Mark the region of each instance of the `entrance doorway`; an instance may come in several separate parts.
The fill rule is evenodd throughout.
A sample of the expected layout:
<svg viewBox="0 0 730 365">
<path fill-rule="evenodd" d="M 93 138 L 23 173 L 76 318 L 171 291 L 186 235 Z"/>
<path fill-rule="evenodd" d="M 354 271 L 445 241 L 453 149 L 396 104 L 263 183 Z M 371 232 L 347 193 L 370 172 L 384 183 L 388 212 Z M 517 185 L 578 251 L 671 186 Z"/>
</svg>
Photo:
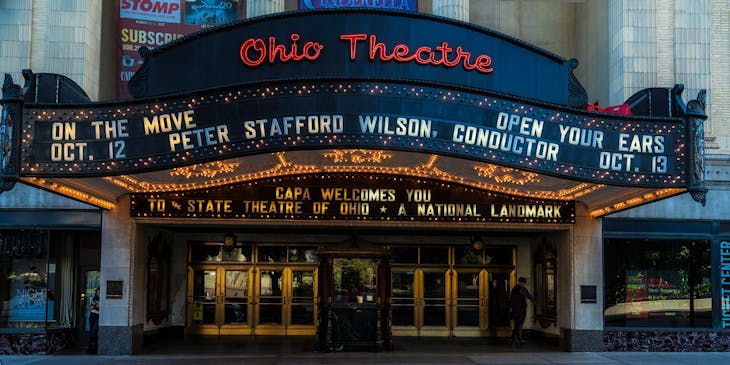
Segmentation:
<svg viewBox="0 0 730 365">
<path fill-rule="evenodd" d="M 192 242 L 190 248 L 186 332 L 192 334 L 229 335 L 317 335 L 318 345 L 323 348 L 339 343 L 388 345 L 383 339 L 398 336 L 476 337 L 483 336 L 505 336 L 509 334 L 508 294 L 515 281 L 515 246 L 479 246 L 396 245 L 377 250 L 361 247 L 321 246 L 286 244 L 237 244 L 233 249 L 216 242 Z"/>
<path fill-rule="evenodd" d="M 335 344 L 347 343 L 352 344 L 370 344 L 375 343 L 377 333 L 378 307 L 376 303 L 377 282 L 376 275 L 376 263 L 374 259 L 358 258 L 334 258 L 333 263 L 333 270 L 334 298 L 332 314 L 332 337 Z"/>
<path fill-rule="evenodd" d="M 392 348 L 390 317 L 391 289 L 389 253 L 381 247 L 362 242 L 354 239 L 319 250 L 319 286 L 321 290 L 318 296 L 322 309 L 318 317 L 316 348 L 323 351 L 330 351 L 360 349 L 383 350 Z"/>
<path fill-rule="evenodd" d="M 209 266 L 195 266 L 191 268 L 188 283 L 192 286 L 189 290 L 189 321 L 188 332 L 198 334 L 251 334 L 252 327 L 251 322 L 251 297 L 250 284 L 251 268 L 232 266 Z"/>
<path fill-rule="evenodd" d="M 313 335 L 315 331 L 317 285 L 316 248 L 290 245 L 267 246 L 239 245 L 234 253 L 228 252 L 218 243 L 197 243 L 191 243 L 191 261 L 188 278 L 188 314 L 186 332 L 190 334 L 229 335 Z M 208 263 L 195 263 L 192 258 L 204 259 Z"/>
<path fill-rule="evenodd" d="M 78 306 L 80 315 L 77 318 L 77 328 L 79 329 L 77 334 L 78 342 L 78 346 L 85 347 L 89 344 L 90 340 L 89 335 L 90 328 L 89 315 L 90 315 L 89 308 L 95 293 L 96 289 L 100 288 L 100 272 L 97 266 L 90 268 L 81 268 L 79 301 Z"/>
<path fill-rule="evenodd" d="M 392 331 L 395 336 L 441 336 L 474 337 L 484 335 L 502 335 L 508 333 L 509 319 L 507 308 L 507 299 L 514 271 L 514 247 L 506 246 L 485 249 L 492 255 L 494 250 L 500 251 L 501 257 L 495 262 L 496 256 L 485 256 L 481 251 L 464 254 L 465 247 L 393 247 L 392 290 Z"/>
<path fill-rule="evenodd" d="M 258 275 L 254 305 L 254 333 L 261 335 L 314 335 L 315 316 L 316 278 L 317 271 L 314 267 L 296 268 L 276 266 L 269 267 L 264 266 L 257 269 Z"/>
</svg>

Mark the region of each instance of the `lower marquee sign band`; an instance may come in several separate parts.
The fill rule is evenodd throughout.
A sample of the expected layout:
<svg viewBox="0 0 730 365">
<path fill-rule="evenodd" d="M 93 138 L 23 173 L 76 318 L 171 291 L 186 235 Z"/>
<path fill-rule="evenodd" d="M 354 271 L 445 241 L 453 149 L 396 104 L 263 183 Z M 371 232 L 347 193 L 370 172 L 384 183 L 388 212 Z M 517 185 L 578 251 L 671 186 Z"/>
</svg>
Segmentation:
<svg viewBox="0 0 730 365">
<path fill-rule="evenodd" d="M 187 192 L 132 194 L 131 217 L 170 218 L 298 219 L 425 221 L 496 222 L 550 223 L 575 223 L 575 206 L 573 201 L 546 200 L 532 199 L 479 190 L 457 184 L 445 186 L 426 179 L 405 179 L 388 176 L 330 174 L 326 176 L 310 175 L 257 181 L 250 183 Z"/>
<path fill-rule="evenodd" d="M 153 103 L 128 103 L 74 110 L 59 108 L 26 108 L 24 135 L 29 136 L 23 158 L 23 171 L 27 175 L 49 176 L 76 174 L 88 176 L 164 169 L 200 161 L 292 149 L 353 147 L 411 150 L 444 154 L 496 163 L 581 180 L 631 185 L 678 186 L 685 182 L 685 125 L 675 120 L 647 123 L 621 117 L 549 109 L 505 99 L 431 88 L 382 83 L 316 84 L 262 88 L 244 88 Z"/>
</svg>

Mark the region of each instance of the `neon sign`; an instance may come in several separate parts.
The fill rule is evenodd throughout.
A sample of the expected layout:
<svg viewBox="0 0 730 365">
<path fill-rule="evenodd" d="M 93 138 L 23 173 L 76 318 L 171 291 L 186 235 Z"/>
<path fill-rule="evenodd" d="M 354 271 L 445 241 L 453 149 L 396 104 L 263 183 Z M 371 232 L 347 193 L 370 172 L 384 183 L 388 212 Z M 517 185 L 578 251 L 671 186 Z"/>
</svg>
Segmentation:
<svg viewBox="0 0 730 365">
<path fill-rule="evenodd" d="M 321 43 L 313 42 L 306 42 L 300 48 L 297 44 L 300 38 L 300 34 L 291 34 L 290 38 L 293 43 L 288 47 L 277 43 L 276 37 L 269 37 L 268 42 L 268 47 L 264 39 L 255 38 L 249 39 L 243 42 L 239 52 L 242 62 L 248 66 L 253 67 L 261 65 L 268 57 L 268 63 L 274 63 L 277 59 L 281 62 L 298 61 L 305 59 L 311 61 L 318 59 L 324 47 Z"/>
<path fill-rule="evenodd" d="M 367 44 L 367 56 L 370 61 L 410 63 L 414 62 L 420 65 L 442 66 L 446 68 L 452 68 L 461 65 L 467 71 L 476 71 L 481 73 L 488 74 L 493 72 L 492 59 L 489 55 L 483 54 L 474 55 L 460 46 L 453 47 L 448 42 L 444 41 L 434 47 L 422 46 L 413 49 L 406 44 L 400 43 L 390 47 L 384 42 L 378 40 L 377 36 L 373 34 L 359 33 L 355 34 L 341 34 L 339 39 L 347 42 L 349 51 L 349 59 L 355 62 L 358 58 L 359 45 Z M 292 61 L 315 61 L 319 59 L 325 48 L 323 43 L 312 41 L 299 44 L 301 37 L 298 33 L 293 33 L 289 36 L 291 43 L 287 46 L 278 42 L 276 37 L 268 37 L 268 42 L 261 38 L 249 38 L 241 44 L 239 55 L 242 62 L 249 67 L 259 66 L 266 61 L 271 64 L 278 62 L 284 63 Z"/>
<path fill-rule="evenodd" d="M 404 44 L 397 44 L 388 52 L 385 44 L 377 41 L 376 35 L 360 34 L 346 34 L 340 36 L 340 39 L 349 41 L 350 59 L 354 61 L 357 57 L 357 45 L 359 41 L 368 40 L 369 59 L 373 61 L 377 58 L 383 62 L 394 60 L 398 62 L 415 62 L 422 65 L 428 65 L 450 67 L 454 67 L 461 63 L 466 71 L 476 70 L 482 73 L 489 73 L 493 72 L 491 57 L 484 54 L 476 56 L 474 61 L 470 61 L 472 56 L 470 52 L 463 50 L 461 46 L 457 46 L 455 49 L 451 48 L 447 42 L 443 42 L 439 45 L 433 48 L 425 46 L 418 47 L 415 51 L 411 52 L 410 48 Z M 455 53 L 453 60 L 448 58 Z"/>
</svg>

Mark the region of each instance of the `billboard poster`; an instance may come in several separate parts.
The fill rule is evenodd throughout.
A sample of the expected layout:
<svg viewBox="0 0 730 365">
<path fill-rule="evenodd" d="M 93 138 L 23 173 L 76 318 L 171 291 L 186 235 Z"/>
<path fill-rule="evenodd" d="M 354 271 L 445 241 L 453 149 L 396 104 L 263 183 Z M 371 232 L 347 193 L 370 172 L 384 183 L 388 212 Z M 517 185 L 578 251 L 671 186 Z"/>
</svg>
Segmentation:
<svg viewBox="0 0 730 365">
<path fill-rule="evenodd" d="M 196 1 L 185 1 L 185 19 L 184 23 L 190 25 L 215 25 L 233 22 L 239 19 L 239 15 L 236 1 L 204 0 L 198 0 Z"/>
<path fill-rule="evenodd" d="M 121 0 L 120 5 L 120 18 L 170 23 L 180 23 L 181 11 L 180 0 Z"/>
<path fill-rule="evenodd" d="M 119 0 L 118 4 L 119 8 L 117 27 L 118 34 L 117 43 L 117 97 L 123 99 L 131 98 L 127 85 L 132 76 L 139 68 L 144 61 L 138 52 L 141 47 L 152 49 L 202 29 L 235 21 L 245 16 L 245 1 L 233 0 Z"/>
</svg>

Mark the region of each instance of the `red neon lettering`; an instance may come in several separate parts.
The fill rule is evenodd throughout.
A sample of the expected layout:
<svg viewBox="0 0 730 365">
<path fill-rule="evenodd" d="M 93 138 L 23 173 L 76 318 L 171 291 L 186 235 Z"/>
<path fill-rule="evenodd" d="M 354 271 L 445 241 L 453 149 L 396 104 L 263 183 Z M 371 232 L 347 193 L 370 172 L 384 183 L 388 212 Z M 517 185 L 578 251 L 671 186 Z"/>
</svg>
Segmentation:
<svg viewBox="0 0 730 365">
<path fill-rule="evenodd" d="M 259 38 L 248 39 L 242 43 L 239 54 L 243 63 L 252 67 L 261 65 L 266 60 L 272 64 L 278 61 L 283 63 L 291 61 L 297 61 L 306 60 L 313 61 L 319 58 L 324 47 L 322 44 L 315 42 L 307 42 L 302 45 L 300 49 L 297 43 L 300 39 L 300 34 L 291 34 L 290 38 L 292 42 L 288 47 L 282 44 L 277 44 L 276 37 L 269 37 L 268 44 L 263 40 Z"/>
<path fill-rule="evenodd" d="M 358 41 L 361 41 L 367 39 L 367 35 L 365 34 L 345 34 L 340 36 L 341 41 L 342 40 L 349 40 L 350 44 L 350 58 L 351 60 L 355 60 L 356 56 L 356 46 Z"/>
<path fill-rule="evenodd" d="M 261 64 L 265 60 L 266 56 L 266 47 L 264 41 L 260 39 L 247 39 L 242 45 L 240 49 L 240 55 L 242 62 L 248 66 L 257 66 Z M 252 49 L 258 53 L 258 58 L 254 59 L 249 57 L 249 49 Z"/>
<path fill-rule="evenodd" d="M 414 53 L 414 58 L 417 63 L 423 65 L 428 65 L 430 61 L 431 48 L 427 47 L 419 47 Z M 428 56 L 425 58 L 421 57 L 424 53 Z"/>
<path fill-rule="evenodd" d="M 465 51 L 460 45 L 453 49 L 447 42 L 443 42 L 439 45 L 433 48 L 424 46 L 417 48 L 412 54 L 408 45 L 402 44 L 397 44 L 389 50 L 385 43 L 378 41 L 376 35 L 356 34 L 346 34 L 340 36 L 340 39 L 349 42 L 350 54 L 350 59 L 355 60 L 357 56 L 357 48 L 358 42 L 368 39 L 368 56 L 371 61 L 378 59 L 383 62 L 394 61 L 403 63 L 410 62 L 414 62 L 423 65 L 443 66 L 449 68 L 455 67 L 461 64 L 464 69 L 468 71 L 476 70 L 481 73 L 489 73 L 493 72 L 492 61 L 491 57 L 487 55 L 478 55 L 472 62 L 472 56 L 471 52 Z"/>
</svg>

